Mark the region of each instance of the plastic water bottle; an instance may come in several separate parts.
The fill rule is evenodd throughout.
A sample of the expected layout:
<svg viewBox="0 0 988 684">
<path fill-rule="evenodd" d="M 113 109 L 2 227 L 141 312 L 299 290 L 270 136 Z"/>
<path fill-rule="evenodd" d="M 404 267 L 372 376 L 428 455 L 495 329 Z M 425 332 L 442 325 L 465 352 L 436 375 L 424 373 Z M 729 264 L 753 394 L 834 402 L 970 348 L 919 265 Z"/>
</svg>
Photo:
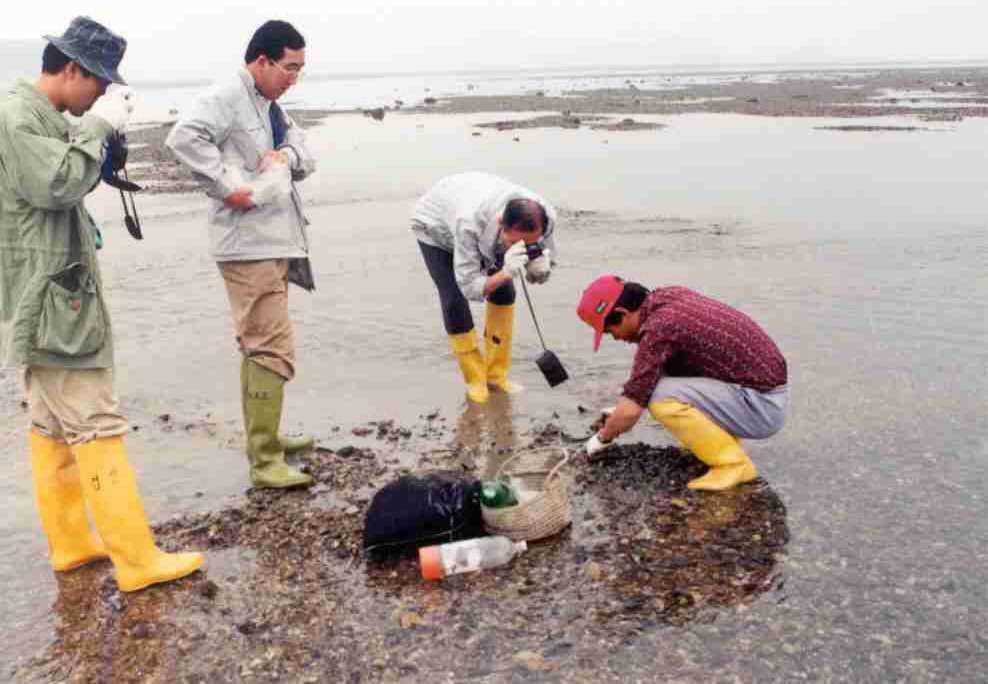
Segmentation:
<svg viewBox="0 0 988 684">
<path fill-rule="evenodd" d="M 488 508 L 502 508 L 518 505 L 518 500 L 511 486 L 506 482 L 499 480 L 490 480 L 481 482 L 480 495 L 480 501 L 482 505 Z"/>
<path fill-rule="evenodd" d="M 451 575 L 496 567 L 505 564 L 527 549 L 526 541 L 514 542 L 505 536 L 489 536 L 420 548 L 419 556 L 422 575 L 424 579 L 435 580 Z"/>
</svg>

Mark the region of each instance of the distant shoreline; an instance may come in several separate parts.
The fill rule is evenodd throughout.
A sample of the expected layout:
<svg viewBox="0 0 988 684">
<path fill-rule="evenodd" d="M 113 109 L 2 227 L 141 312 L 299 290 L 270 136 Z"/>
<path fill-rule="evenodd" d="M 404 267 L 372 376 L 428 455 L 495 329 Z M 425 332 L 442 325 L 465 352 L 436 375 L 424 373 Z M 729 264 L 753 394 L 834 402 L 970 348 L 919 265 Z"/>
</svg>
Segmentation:
<svg viewBox="0 0 988 684">
<path fill-rule="evenodd" d="M 988 116 L 988 67 L 969 68 L 868 70 L 857 73 L 838 71 L 830 75 L 804 72 L 769 72 L 779 78 L 768 79 L 749 76 L 718 82 L 691 83 L 671 82 L 665 88 L 627 78 L 622 88 L 578 89 L 555 95 L 543 92 L 520 96 L 470 95 L 438 99 L 433 106 L 418 106 L 415 111 L 433 111 L 445 113 L 510 112 L 537 112 L 550 111 L 573 114 L 652 114 L 727 113 L 766 116 L 856 118 L 896 115 L 914 115 L 926 121 L 939 121 Z"/>
<path fill-rule="evenodd" d="M 490 120 L 475 125 L 480 129 L 511 130 L 523 128 L 600 128 L 623 134 L 660 127 L 664 124 L 634 119 L 639 116 L 716 113 L 774 117 L 815 117 L 837 119 L 871 119 L 884 116 L 904 116 L 917 120 L 917 125 L 896 126 L 848 125 L 821 127 L 838 133 L 873 132 L 921 132 L 929 130 L 923 123 L 959 121 L 967 117 L 988 117 L 988 67 L 973 69 L 934 69 L 852 73 L 842 72 L 835 76 L 805 74 L 797 78 L 742 78 L 674 85 L 662 90 L 627 79 L 623 88 L 575 90 L 562 95 L 539 92 L 522 95 L 474 95 L 428 98 L 421 105 L 338 110 L 288 107 L 297 122 L 307 128 L 317 126 L 328 116 L 364 113 L 387 124 L 387 118 L 408 113 L 438 115 L 491 114 Z M 148 194 L 192 192 L 199 188 L 187 169 L 176 162 L 163 143 L 172 123 L 164 123 L 130 131 L 131 161 L 139 165 L 130 174 L 138 182 L 148 182 Z M 526 119 L 498 117 L 498 114 L 531 113 Z"/>
</svg>

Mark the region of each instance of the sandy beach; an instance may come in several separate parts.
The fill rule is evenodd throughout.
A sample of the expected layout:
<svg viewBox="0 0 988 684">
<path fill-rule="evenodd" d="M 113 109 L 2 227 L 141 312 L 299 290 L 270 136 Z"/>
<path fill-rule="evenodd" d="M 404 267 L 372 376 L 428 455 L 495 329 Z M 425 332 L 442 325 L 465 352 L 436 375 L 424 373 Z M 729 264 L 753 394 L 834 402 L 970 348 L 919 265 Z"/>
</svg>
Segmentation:
<svg viewBox="0 0 988 684">
<path fill-rule="evenodd" d="M 745 681 L 977 681 L 988 656 L 988 506 L 988 426 L 984 421 L 988 339 L 984 175 L 988 162 L 988 80 L 983 72 L 950 70 L 714 86 L 684 93 L 595 93 L 580 97 L 461 98 L 374 118 L 363 113 L 304 112 L 320 170 L 301 186 L 309 217 L 317 291 L 290 293 L 298 335 L 298 377 L 287 390 L 287 430 L 315 434 L 320 448 L 302 458 L 319 483 L 308 493 L 249 492 L 237 386 L 239 364 L 223 285 L 207 251 L 204 199 L 162 150 L 163 126 L 133 131 L 132 176 L 150 188 L 137 198 L 146 239 L 134 242 L 123 227 L 119 196 L 101 186 L 86 203 L 105 233 L 101 260 L 115 330 L 118 392 L 134 431 L 126 438 L 147 507 L 164 547 L 205 550 L 206 571 L 138 594 L 119 594 L 107 563 L 55 577 L 33 505 L 19 373 L 0 370 L 0 445 L 10 458 L 0 481 L 8 493 L 0 570 L 5 592 L 0 678 L 22 681 Z M 720 495 L 688 493 L 683 483 L 697 466 L 649 419 L 626 436 L 613 459 L 588 465 L 580 457 L 580 439 L 590 435 L 599 408 L 613 403 L 630 367 L 633 349 L 609 340 L 593 355 L 590 331 L 574 314 L 582 287 L 605 271 L 653 285 L 684 284 L 747 311 L 771 333 L 788 359 L 795 404 L 790 422 L 778 437 L 748 445 L 763 477 L 751 486 Z M 517 306 L 513 376 L 527 391 L 470 407 L 445 337 L 433 288 L 407 226 L 415 198 L 445 174 L 471 169 L 492 171 L 539 191 L 560 208 L 560 264 L 547 284 L 530 290 L 546 340 L 568 369 L 571 380 L 550 391 L 532 361 L 542 350 L 523 300 Z M 450 468 L 482 477 L 515 451 L 549 447 L 568 451 L 574 525 L 501 569 L 431 584 L 420 579 L 415 561 L 369 564 L 359 543 L 364 513 L 372 492 L 401 473 Z M 927 108 L 868 99 L 909 89 L 950 95 Z"/>
</svg>

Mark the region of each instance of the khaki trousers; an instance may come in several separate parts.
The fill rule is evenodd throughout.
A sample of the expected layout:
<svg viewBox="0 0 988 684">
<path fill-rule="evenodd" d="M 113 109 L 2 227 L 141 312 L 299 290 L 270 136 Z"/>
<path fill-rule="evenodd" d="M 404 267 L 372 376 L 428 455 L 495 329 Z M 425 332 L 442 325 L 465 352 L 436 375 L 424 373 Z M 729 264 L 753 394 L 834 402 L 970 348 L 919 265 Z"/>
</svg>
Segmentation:
<svg viewBox="0 0 988 684">
<path fill-rule="evenodd" d="M 129 425 L 119 411 L 118 400 L 115 393 L 113 369 L 69 369 L 52 367 L 28 366 L 25 371 L 24 381 L 32 427 L 44 436 L 73 445 L 87 442 L 95 439 L 122 435 L 129 431 Z"/>
<path fill-rule="evenodd" d="M 293 379 L 295 372 L 295 339 L 293 325 L 288 312 L 288 259 L 273 259 L 257 261 L 237 261 L 217 262 L 225 283 L 233 317 L 237 343 L 244 356 L 274 372 L 287 381 Z"/>
</svg>

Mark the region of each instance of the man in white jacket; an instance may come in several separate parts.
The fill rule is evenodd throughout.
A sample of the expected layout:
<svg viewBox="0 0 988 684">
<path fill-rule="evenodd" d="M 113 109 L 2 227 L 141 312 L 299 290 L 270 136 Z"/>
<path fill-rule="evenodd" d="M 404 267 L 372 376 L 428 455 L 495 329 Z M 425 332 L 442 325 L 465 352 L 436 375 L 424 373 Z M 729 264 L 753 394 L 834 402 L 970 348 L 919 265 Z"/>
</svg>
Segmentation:
<svg viewBox="0 0 988 684">
<path fill-rule="evenodd" d="M 275 102 L 296 83 L 305 65 L 305 39 L 289 22 L 269 21 L 256 30 L 246 50 L 245 65 L 233 80 L 210 91 L 176 124 L 166 142 L 179 160 L 189 166 L 211 200 L 209 211 L 211 247 L 227 289 L 241 353 L 241 391 L 251 480 L 254 486 L 280 488 L 310 485 L 312 477 L 285 463 L 285 454 L 312 448 L 312 438 L 289 439 L 279 435 L 285 384 L 295 376 L 295 334 L 286 304 L 289 281 L 311 291 L 314 286 L 308 255 L 307 223 L 295 184 L 313 172 L 316 165 L 305 143 L 304 133 Z"/>
<path fill-rule="evenodd" d="M 444 324 L 467 386 L 467 397 L 480 404 L 488 399 L 490 386 L 511 394 L 521 388 L 507 379 L 511 361 L 515 292 L 513 278 L 523 274 L 532 284 L 548 281 L 556 250 L 553 234 L 556 222 L 556 210 L 534 192 L 489 173 L 470 172 L 445 177 L 434 185 L 416 204 L 411 226 L 439 295 Z M 485 354 L 481 353 L 468 301 L 486 301 Z"/>
</svg>

